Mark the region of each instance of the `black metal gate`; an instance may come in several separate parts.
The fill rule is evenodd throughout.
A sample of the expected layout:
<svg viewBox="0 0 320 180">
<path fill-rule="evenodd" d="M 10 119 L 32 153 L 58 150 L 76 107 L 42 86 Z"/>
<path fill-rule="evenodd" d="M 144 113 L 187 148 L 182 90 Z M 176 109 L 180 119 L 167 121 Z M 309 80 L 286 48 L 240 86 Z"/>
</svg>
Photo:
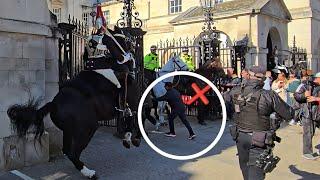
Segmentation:
<svg viewBox="0 0 320 180">
<path fill-rule="evenodd" d="M 290 57 L 286 60 L 289 60 L 289 62 L 285 62 L 286 65 L 288 66 L 292 66 L 299 62 L 306 62 L 307 64 L 307 52 L 305 48 L 297 47 L 296 39 L 294 35 L 293 45 L 294 46 L 290 47 Z"/>
<path fill-rule="evenodd" d="M 221 62 L 224 69 L 233 68 L 234 72 L 238 72 L 238 75 L 245 67 L 245 56 L 247 52 L 248 48 L 245 41 L 240 41 L 236 43 L 232 46 L 222 46 L 220 41 L 217 38 L 220 32 L 214 31 L 216 34 L 207 35 L 207 39 L 201 40 L 200 35 L 197 37 L 189 38 L 181 39 L 183 38 L 162 41 L 160 40 L 157 44 L 157 53 L 162 67 L 172 56 L 179 55 L 182 51 L 182 49 L 186 47 L 189 49 L 189 53 L 193 58 L 194 63 L 198 69 L 200 67 L 206 62 L 215 58 L 219 58 Z M 196 102 L 195 104 L 187 106 L 186 114 L 194 116 L 197 115 Z M 219 90 L 223 90 L 222 85 L 223 79 L 220 78 L 216 80 L 215 84 Z M 183 95 L 183 98 L 186 102 L 189 97 Z"/>
<path fill-rule="evenodd" d="M 73 17 L 72 21 L 69 15 L 69 23 L 59 23 L 58 26 L 60 31 L 62 35 L 62 38 L 59 38 L 59 83 L 60 85 L 67 80 L 72 78 L 76 76 L 79 72 L 83 70 L 84 66 L 83 59 L 83 55 L 86 42 L 88 34 L 88 29 L 86 25 L 74 18 Z"/>
</svg>

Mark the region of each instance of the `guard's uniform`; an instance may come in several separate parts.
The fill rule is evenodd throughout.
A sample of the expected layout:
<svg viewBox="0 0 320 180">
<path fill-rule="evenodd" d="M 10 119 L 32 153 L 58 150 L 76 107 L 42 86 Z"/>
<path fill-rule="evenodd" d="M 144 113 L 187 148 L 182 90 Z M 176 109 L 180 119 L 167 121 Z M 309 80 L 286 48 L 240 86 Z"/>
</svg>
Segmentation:
<svg viewBox="0 0 320 180">
<path fill-rule="evenodd" d="M 192 56 L 187 54 L 182 54 L 180 57 L 183 62 L 186 63 L 187 67 L 188 67 L 189 71 L 193 71 L 195 70 L 195 66 L 194 65 Z"/>
<path fill-rule="evenodd" d="M 145 76 L 149 81 L 153 81 L 156 77 L 155 72 L 155 70 L 159 68 L 158 55 L 153 53 L 151 53 L 147 54 L 144 58 L 144 72 Z"/>
<path fill-rule="evenodd" d="M 257 166 L 256 162 L 261 155 L 268 147 L 273 146 L 273 138 L 270 139 L 273 135 L 270 119 L 270 115 L 275 112 L 282 118 L 286 120 L 290 120 L 293 118 L 294 112 L 277 94 L 272 91 L 267 91 L 262 89 L 263 85 L 260 80 L 255 80 L 251 79 L 246 82 L 245 86 L 232 89 L 230 93 L 232 99 L 235 104 L 235 126 L 229 130 L 231 130 L 231 134 L 236 142 L 238 151 L 240 168 L 241 168 L 243 176 L 245 180 L 259 180 L 265 178 L 265 171 Z"/>
<path fill-rule="evenodd" d="M 109 56 L 109 53 L 107 48 L 102 42 L 104 35 L 105 34 L 96 34 L 98 35 L 93 35 L 89 37 L 88 42 L 86 45 L 86 47 L 84 55 L 84 69 L 87 70 L 91 70 L 96 72 L 102 75 L 108 79 L 113 83 L 119 88 L 121 87 L 120 83 L 118 79 L 114 74 L 114 70 L 119 70 L 117 63 L 112 61 Z M 127 70 L 122 70 L 125 71 L 129 71 Z"/>
</svg>

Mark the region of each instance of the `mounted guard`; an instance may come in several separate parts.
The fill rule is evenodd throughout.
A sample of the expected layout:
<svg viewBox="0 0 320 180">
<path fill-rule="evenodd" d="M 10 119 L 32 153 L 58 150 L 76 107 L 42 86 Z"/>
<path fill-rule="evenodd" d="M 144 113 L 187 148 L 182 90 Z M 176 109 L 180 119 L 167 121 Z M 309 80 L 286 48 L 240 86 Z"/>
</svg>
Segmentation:
<svg viewBox="0 0 320 180">
<path fill-rule="evenodd" d="M 128 105 L 127 100 L 127 90 L 128 76 L 131 80 L 135 79 L 134 67 L 135 69 L 135 61 L 131 52 L 126 52 L 122 49 L 124 49 L 115 38 L 117 36 L 125 39 L 125 41 L 129 41 L 134 45 L 134 40 L 123 33 L 121 29 L 115 26 L 115 30 L 119 31 L 122 33 L 111 34 L 106 25 L 106 21 L 103 15 L 101 8 L 101 4 L 97 4 L 97 10 L 96 19 L 94 23 L 94 29 L 91 36 L 89 36 L 86 46 L 84 62 L 85 64 L 85 70 L 91 70 L 96 72 L 102 75 L 113 83 L 119 90 L 119 107 L 116 107 L 118 111 L 124 112 L 124 116 L 132 116 L 132 113 Z M 123 58 L 123 60 L 119 59 L 113 59 L 108 48 L 103 44 L 103 40 L 106 36 L 110 37 L 112 41 L 116 44 L 117 48 L 121 50 Z M 130 47 L 131 51 L 134 50 L 134 47 Z"/>
</svg>

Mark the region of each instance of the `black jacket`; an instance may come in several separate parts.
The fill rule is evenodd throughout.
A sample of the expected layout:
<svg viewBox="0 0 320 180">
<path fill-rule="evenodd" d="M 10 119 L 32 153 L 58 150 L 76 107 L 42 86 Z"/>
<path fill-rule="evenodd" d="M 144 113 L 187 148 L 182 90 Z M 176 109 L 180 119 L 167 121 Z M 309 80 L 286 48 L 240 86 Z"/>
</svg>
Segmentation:
<svg viewBox="0 0 320 180">
<path fill-rule="evenodd" d="M 174 112 L 175 111 L 183 111 L 185 110 L 185 106 L 183 102 L 182 101 L 180 93 L 175 89 L 173 88 L 169 90 L 168 90 L 165 95 L 155 99 L 158 101 L 167 101 Z"/>
<path fill-rule="evenodd" d="M 283 119 L 287 120 L 291 120 L 294 116 L 294 110 L 279 97 L 275 92 L 271 91 L 264 90 L 262 89 L 263 85 L 260 80 L 251 80 L 251 79 L 247 81 L 246 86 L 232 89 L 230 93 L 232 101 L 236 103 L 236 99 L 240 94 L 243 96 L 247 96 L 252 92 L 256 98 L 254 108 L 247 109 L 244 107 L 239 114 L 235 117 L 237 125 L 242 129 L 254 131 L 265 131 L 270 130 L 270 115 L 275 112 Z M 253 117 L 252 114 L 257 114 Z M 256 112 L 249 112 L 254 111 Z"/>
</svg>

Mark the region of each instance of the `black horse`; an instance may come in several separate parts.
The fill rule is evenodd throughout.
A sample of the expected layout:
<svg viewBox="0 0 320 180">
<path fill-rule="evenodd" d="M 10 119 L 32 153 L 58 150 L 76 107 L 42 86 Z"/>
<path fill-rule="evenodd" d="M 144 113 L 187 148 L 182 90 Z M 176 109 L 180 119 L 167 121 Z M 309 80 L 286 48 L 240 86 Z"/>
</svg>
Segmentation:
<svg viewBox="0 0 320 180">
<path fill-rule="evenodd" d="M 211 91 L 205 94 L 206 98 L 210 101 L 208 105 L 206 105 L 200 100 L 194 108 L 198 109 L 197 118 L 200 124 L 205 125 L 204 121 L 207 117 L 211 115 L 215 118 L 220 118 L 219 114 L 220 114 L 222 110 L 220 102 L 218 98 L 213 92 L 213 90 L 211 90 Z M 212 61 L 208 61 L 199 68 L 195 70 L 195 73 L 199 74 L 205 77 L 216 85 L 220 83 L 221 85 L 221 79 L 224 79 L 226 76 L 223 70 L 224 69 L 220 67 L 220 63 L 217 59 Z M 181 77 L 179 78 L 175 78 L 179 80 L 179 82 L 175 84 L 177 84 L 176 89 L 180 91 L 181 94 L 189 96 L 194 96 L 195 93 L 191 86 L 192 83 L 196 83 L 202 90 L 203 88 L 208 85 L 201 80 L 197 78 L 191 77 Z"/>
<path fill-rule="evenodd" d="M 37 106 L 39 103 L 32 101 L 25 105 L 14 105 L 9 108 L 7 113 L 10 118 L 12 123 L 20 137 L 26 135 L 30 127 L 34 127 L 36 138 L 40 138 L 44 131 L 44 127 L 43 118 L 50 113 L 51 119 L 56 126 L 63 131 L 63 152 L 72 162 L 81 173 L 87 177 L 91 178 L 95 177 L 95 171 L 87 168 L 79 159 L 83 150 L 84 150 L 90 141 L 98 127 L 98 120 L 107 120 L 117 118 L 120 113 L 115 107 L 119 107 L 119 89 L 104 76 L 93 71 L 83 71 L 73 79 L 62 85 L 58 93 L 52 101 L 39 108 Z M 141 135 L 138 126 L 136 113 L 138 108 L 139 98 L 137 95 L 141 89 L 135 80 L 128 78 L 127 86 L 128 90 L 127 102 L 132 111 L 133 115 L 125 117 L 125 121 L 126 141 L 124 141 L 127 146 L 130 139 L 133 145 L 140 146 Z M 107 46 L 114 60 L 123 61 L 123 53 L 118 46 L 110 36 L 104 35 L 102 42 Z M 113 31 L 109 30 L 112 35 L 119 35 L 114 37 L 124 50 L 128 53 L 131 48 L 131 42 L 127 40 L 124 36 L 118 36 L 124 32 L 117 28 Z M 132 137 L 132 132 L 135 132 Z"/>
</svg>

